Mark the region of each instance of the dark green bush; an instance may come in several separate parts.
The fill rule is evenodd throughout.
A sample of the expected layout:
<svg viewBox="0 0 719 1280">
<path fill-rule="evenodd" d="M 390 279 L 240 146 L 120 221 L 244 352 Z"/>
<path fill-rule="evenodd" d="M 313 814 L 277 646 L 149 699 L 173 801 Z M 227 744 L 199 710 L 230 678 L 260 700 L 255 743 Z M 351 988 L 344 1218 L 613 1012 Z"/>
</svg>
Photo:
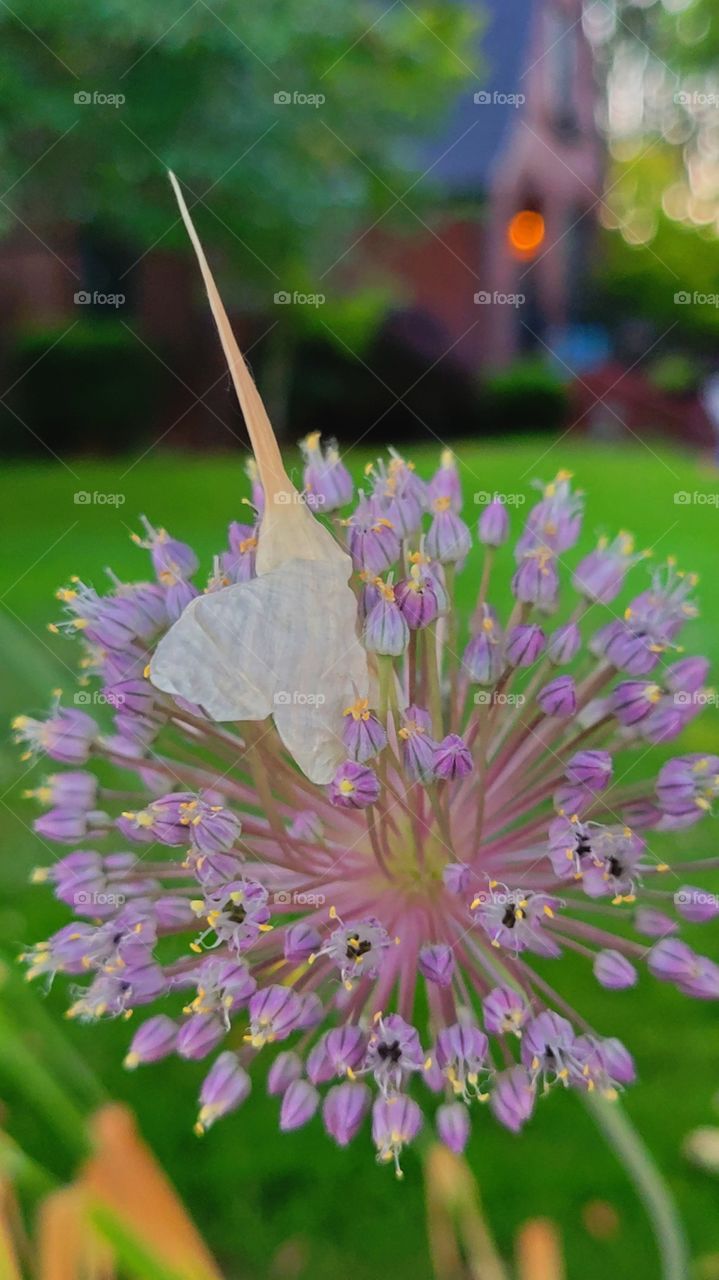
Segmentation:
<svg viewBox="0 0 719 1280">
<path fill-rule="evenodd" d="M 15 385 L 6 399 L 10 409 L 0 408 L 5 452 L 20 454 L 46 453 L 43 445 L 61 455 L 80 452 L 115 453 L 129 448 L 145 434 L 156 410 L 161 379 L 165 376 L 159 363 L 115 317 L 98 319 L 83 319 L 73 328 L 32 330 L 17 337 L 10 351 L 7 382 Z"/>
</svg>

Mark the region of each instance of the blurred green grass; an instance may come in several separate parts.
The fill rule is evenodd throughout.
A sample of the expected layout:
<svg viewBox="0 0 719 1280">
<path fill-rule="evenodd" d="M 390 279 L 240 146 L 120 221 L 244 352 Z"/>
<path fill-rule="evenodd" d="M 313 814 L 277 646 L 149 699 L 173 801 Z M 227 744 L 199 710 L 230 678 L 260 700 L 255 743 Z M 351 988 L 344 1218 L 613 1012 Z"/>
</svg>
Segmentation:
<svg viewBox="0 0 719 1280">
<path fill-rule="evenodd" d="M 129 1028 L 110 1023 L 91 1028 L 67 1026 L 66 1035 L 111 1094 L 127 1100 L 230 1277 L 308 1276 L 328 1280 L 351 1265 L 354 1280 L 390 1273 L 397 1280 L 428 1276 L 419 1160 L 410 1153 L 402 1186 L 374 1163 L 366 1134 L 344 1153 L 326 1141 L 318 1121 L 296 1134 L 278 1135 L 276 1101 L 265 1099 L 259 1073 L 252 1102 L 199 1143 L 191 1131 L 202 1066 L 171 1062 L 127 1076 L 120 1065 Z M 54 686 L 72 688 L 72 643 L 50 636 L 45 627 L 60 614 L 52 593 L 73 574 L 101 588 L 105 564 L 130 579 L 146 575 L 146 557 L 128 540 L 141 512 L 194 544 L 208 570 L 212 555 L 223 546 L 227 521 L 244 516 L 240 498 L 248 492 L 240 456 L 189 457 L 154 453 L 141 460 L 72 461 L 70 472 L 60 465 L 8 467 L 0 480 L 0 501 L 6 532 L 0 552 L 0 698 L 5 722 L 19 711 L 43 711 Z M 480 1109 L 468 1156 L 480 1183 L 488 1216 L 506 1253 L 518 1223 L 533 1214 L 555 1217 L 565 1238 L 569 1274 L 587 1280 L 656 1280 L 657 1265 L 645 1218 L 624 1174 L 576 1097 L 554 1094 L 542 1103 L 531 1126 L 519 1139 L 505 1133 Z M 716 589 L 719 512 L 713 502 L 675 502 L 675 493 L 719 495 L 719 472 L 691 456 L 642 446 L 612 450 L 565 439 L 559 446 L 535 440 L 459 446 L 468 520 L 480 513 L 472 495 L 492 491 L 532 496 L 531 478 L 550 479 L 559 466 L 568 466 L 589 497 L 582 544 L 566 558 L 573 565 L 599 532 L 628 528 L 660 559 L 669 554 L 700 574 L 701 618 L 686 628 L 687 650 L 718 656 L 719 598 Z M 635 990 L 614 995 L 600 990 L 583 960 L 570 956 L 545 972 L 603 1033 L 621 1036 L 636 1055 L 641 1081 L 626 1097 L 626 1109 L 645 1138 L 678 1200 L 695 1255 L 718 1247 L 716 1183 L 683 1162 L 679 1148 L 688 1129 L 707 1121 L 718 1086 L 715 1006 L 687 1000 L 643 975 Z M 36 765 L 25 777 L 7 731 L 0 746 L 1 936 L 14 951 L 66 922 L 66 914 L 44 890 L 27 888 L 28 870 L 49 857 L 29 828 L 34 810 L 20 795 L 44 770 Z M 42 1121 L 10 1100 L 9 1130 L 34 1154 L 62 1173 L 70 1160 Z M 711 820 L 690 831 L 652 844 L 673 861 L 716 851 Z M 588 1201 L 610 1200 L 620 1217 L 617 1233 L 607 1241 L 591 1238 L 582 1218 Z M 719 751 L 719 710 L 711 706 L 682 739 L 683 749 Z M 511 551 L 501 550 L 491 598 L 500 607 L 507 602 Z M 463 606 L 468 610 L 479 579 L 476 548 L 459 580 Z M 67 1002 L 66 985 L 58 981 L 44 1006 L 58 1024 Z M 696 928 L 686 930 L 690 943 L 718 957 L 716 936 Z M 122 505 L 74 502 L 77 491 L 123 495 Z M 424 447 L 414 452 L 421 474 L 430 474 L 438 451 Z M 38 1054 L 46 1051 L 42 1031 L 27 1020 L 26 1041 Z M 354 449 L 350 458 L 357 475 L 370 455 Z M 527 504 L 511 510 L 516 533 Z M 641 588 L 642 567 L 632 576 L 630 593 Z"/>
</svg>

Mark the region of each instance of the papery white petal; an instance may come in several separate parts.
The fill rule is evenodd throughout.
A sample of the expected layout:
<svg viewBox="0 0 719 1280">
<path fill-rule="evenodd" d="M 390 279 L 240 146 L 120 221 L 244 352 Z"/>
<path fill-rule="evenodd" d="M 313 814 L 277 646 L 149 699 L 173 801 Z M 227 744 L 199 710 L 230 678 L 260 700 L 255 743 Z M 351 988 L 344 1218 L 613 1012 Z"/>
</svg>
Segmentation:
<svg viewBox="0 0 719 1280">
<path fill-rule="evenodd" d="M 159 689 L 199 704 L 212 720 L 261 720 L 272 714 L 283 742 L 304 773 L 315 783 L 328 783 L 344 754 L 340 740 L 342 713 L 347 704 L 368 694 L 367 658 L 356 637 L 357 603 L 348 583 L 352 568 L 350 558 L 330 533 L 311 513 L 288 477 L 265 407 L 239 350 L 204 253 L 176 179 L 170 174 L 180 211 L 197 256 L 215 321 L 250 437 L 265 498 L 256 559 L 257 578 L 193 600 L 161 642 L 151 662 L 150 677 Z"/>
<path fill-rule="evenodd" d="M 356 603 L 342 564 L 294 559 L 263 576 L 193 600 L 159 644 L 151 663 L 151 680 L 156 687 L 200 705 L 214 721 L 261 720 L 272 714 L 282 741 L 304 773 L 315 783 L 326 784 L 345 755 L 341 740 L 342 711 L 358 696 L 367 696 L 367 658 L 356 637 Z"/>
</svg>

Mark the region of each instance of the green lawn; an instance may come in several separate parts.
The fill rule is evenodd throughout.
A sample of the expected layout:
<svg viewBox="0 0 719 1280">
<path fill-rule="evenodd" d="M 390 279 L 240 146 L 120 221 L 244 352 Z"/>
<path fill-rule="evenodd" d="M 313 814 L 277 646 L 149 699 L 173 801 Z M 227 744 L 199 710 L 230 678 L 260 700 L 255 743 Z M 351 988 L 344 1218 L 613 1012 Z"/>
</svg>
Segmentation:
<svg viewBox="0 0 719 1280">
<path fill-rule="evenodd" d="M 333 1278 L 349 1269 L 354 1280 L 416 1280 L 430 1275 L 422 1223 L 422 1187 L 418 1160 L 410 1154 L 402 1186 L 375 1164 L 365 1138 L 341 1154 L 323 1137 L 319 1122 L 285 1138 L 276 1132 L 277 1103 L 264 1098 L 259 1077 L 253 1102 L 198 1143 L 191 1131 L 202 1066 L 170 1063 L 126 1076 L 119 1065 L 128 1030 L 117 1023 L 88 1028 L 62 1025 L 68 1038 L 110 1093 L 130 1102 L 145 1132 L 230 1276 Z M 183 458 L 154 452 L 140 462 L 72 462 L 73 475 L 59 465 L 7 468 L 0 482 L 5 534 L 1 548 L 0 693 L 5 721 L 20 710 L 43 711 L 51 688 L 71 685 L 72 645 L 49 635 L 45 627 L 60 613 L 52 593 L 73 573 L 100 587 L 104 565 L 130 577 L 143 577 L 146 557 L 128 539 L 142 512 L 194 544 L 208 567 L 231 518 L 242 518 L 241 496 L 247 493 L 240 456 Z M 646 1222 L 625 1175 L 576 1097 L 555 1094 L 541 1104 L 529 1129 L 518 1139 L 500 1130 L 485 1112 L 477 1115 L 469 1158 L 481 1184 L 486 1209 L 505 1252 L 519 1223 L 529 1215 L 548 1214 L 558 1221 L 565 1238 L 570 1276 L 590 1280 L 656 1280 L 658 1269 Z M 669 554 L 701 574 L 702 617 L 685 632 L 688 651 L 719 651 L 719 511 L 714 503 L 675 503 L 675 492 L 719 495 L 719 474 L 688 457 L 662 450 L 595 448 L 566 440 L 542 457 L 550 441 L 461 447 L 469 519 L 480 512 L 471 502 L 475 490 L 531 494 L 532 476 L 549 479 L 560 466 L 570 467 L 589 496 L 582 549 L 600 532 L 628 528 L 660 558 Z M 614 995 L 600 990 L 583 962 L 570 956 L 552 976 L 570 1000 L 578 1002 L 600 1031 L 624 1038 L 637 1058 L 642 1081 L 627 1095 L 626 1109 L 647 1142 L 680 1203 L 695 1255 L 718 1249 L 717 1183 L 686 1165 L 679 1150 L 688 1129 L 711 1121 L 711 1102 L 719 1087 L 716 1007 L 688 1000 L 644 976 L 635 990 Z M 67 920 L 45 890 L 27 888 L 28 870 L 44 857 L 28 827 L 33 811 L 20 795 L 40 769 L 24 778 L 8 732 L 0 750 L 3 844 L 0 937 L 15 951 Z M 22 1112 L 10 1096 L 9 1129 L 32 1153 L 62 1173 L 69 1160 L 48 1120 Z M 596 1240 L 586 1232 L 584 1210 L 595 1199 L 609 1200 L 619 1214 L 618 1232 L 608 1240 Z M 712 821 L 662 844 L 674 860 L 714 849 Z M 684 738 L 685 749 L 719 751 L 719 710 L 710 706 Z M 33 1050 L 52 1066 L 52 1051 L 30 1012 L 22 1030 Z M 79 490 L 124 495 L 122 506 L 74 503 Z M 688 940 L 716 957 L 719 951 L 712 928 L 687 930 Z M 43 1007 L 59 1026 L 67 989 L 60 980 Z M 460 582 L 466 606 L 476 589 L 478 557 L 474 552 Z M 421 450 L 418 464 L 425 475 L 433 464 L 434 451 Z M 275 1255 L 290 1240 L 296 1269 Z M 504 548 L 499 560 L 507 578 L 512 554 Z M 640 566 L 631 581 L 638 591 L 645 570 Z M 517 530 L 526 506 L 512 515 Z M 358 475 L 366 456 L 355 453 Z"/>
</svg>

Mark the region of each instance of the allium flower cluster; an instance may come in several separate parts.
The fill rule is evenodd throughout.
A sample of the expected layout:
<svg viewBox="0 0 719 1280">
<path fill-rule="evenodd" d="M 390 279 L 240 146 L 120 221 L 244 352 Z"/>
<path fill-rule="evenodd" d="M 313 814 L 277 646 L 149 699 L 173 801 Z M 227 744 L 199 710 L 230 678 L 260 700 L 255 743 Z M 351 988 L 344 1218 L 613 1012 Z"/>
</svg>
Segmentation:
<svg viewBox="0 0 719 1280">
<path fill-rule="evenodd" d="M 680 754 L 663 765 L 656 780 L 626 785 L 613 774 L 613 748 L 674 739 L 698 708 L 708 666 L 702 658 L 676 657 L 680 626 L 694 614 L 690 579 L 671 566 L 658 571 L 622 615 L 582 636 L 587 601 L 604 603 L 633 561 L 627 537 L 587 556 L 571 579 L 580 597 L 567 623 L 550 628 L 544 571 L 556 582 L 580 530 L 581 502 L 565 474 L 544 488 L 517 541 L 517 562 L 539 569 L 534 589 L 528 572 L 514 573 L 515 608 L 500 621 L 487 574 L 461 649 L 448 574 L 470 547 L 456 468 L 447 458 L 427 485 L 396 455 L 344 526 L 355 569 L 359 633 L 376 664 L 369 694 L 349 705 L 335 727 L 339 762 L 327 786 L 308 784 L 269 725 L 257 745 L 252 723 L 219 726 L 202 709 L 158 691 L 148 676 L 154 647 L 201 590 L 192 549 L 147 523 L 140 544 L 148 550 L 155 580 L 112 584 L 105 594 L 75 581 L 58 594 L 81 647 L 81 686 L 105 690 L 109 723 L 58 701 L 45 721 L 19 716 L 14 729 L 29 751 L 66 766 L 29 793 L 47 810 L 34 823 L 43 840 L 76 846 L 34 878 L 47 881 L 78 919 L 27 953 L 31 976 L 67 974 L 78 982 L 70 1014 L 85 1020 L 134 1014 L 138 1024 L 127 1051 L 128 1069 L 176 1054 L 189 1060 L 215 1057 L 202 1086 L 197 1130 L 204 1130 L 247 1099 L 255 1057 L 269 1057 L 267 1088 L 280 1099 L 280 1128 L 298 1128 L 320 1111 L 326 1131 L 342 1146 L 354 1138 L 369 1111 L 378 1157 L 399 1167 L 400 1150 L 418 1134 L 430 1094 L 437 1094 L 436 1127 L 442 1142 L 460 1152 L 469 1138 L 471 1113 L 485 1102 L 498 1122 L 516 1131 L 530 1118 L 538 1095 L 556 1085 L 613 1096 L 635 1077 L 631 1057 L 619 1041 L 572 1024 L 565 1003 L 532 969 L 532 959 L 580 949 L 602 986 L 616 991 L 636 984 L 639 966 L 696 998 L 719 997 L 719 969 L 677 937 L 682 919 L 701 923 L 717 914 L 712 895 L 682 883 L 651 851 L 651 832 L 689 826 L 709 814 L 719 793 L 719 758 Z M 251 582 L 261 527 L 232 525 L 218 560 L 232 581 Z M 344 464 L 313 441 L 306 448 L 312 493 L 331 502 L 350 493 Z M 103 760 L 136 779 L 121 801 L 99 783 L 93 765 Z"/>
<path fill-rule="evenodd" d="M 277 462 L 247 382 L 240 385 L 260 472 L 253 477 L 254 523 L 232 526 L 204 587 L 192 548 L 146 523 L 138 543 L 149 553 L 150 574 L 135 584 L 112 579 L 107 592 L 75 581 L 59 595 L 80 650 L 81 688 L 106 692 L 99 718 L 58 700 L 45 720 L 19 716 L 14 727 L 27 752 L 65 766 L 30 793 L 47 811 L 35 821 L 42 838 L 65 847 L 56 861 L 38 873 L 76 918 L 26 955 L 32 977 L 68 975 L 75 985 L 70 1015 L 83 1020 L 133 1015 L 126 1064 L 132 1070 L 170 1056 L 209 1061 L 196 1125 L 200 1133 L 245 1102 L 263 1060 L 283 1131 L 299 1128 L 319 1113 L 327 1133 L 343 1147 L 357 1135 L 367 1118 L 379 1160 L 395 1167 L 430 1113 L 443 1143 L 461 1152 L 482 1106 L 512 1132 L 526 1124 L 543 1092 L 559 1087 L 613 1097 L 635 1078 L 632 1057 L 618 1039 L 588 1027 L 561 995 L 562 956 L 578 952 L 609 991 L 633 987 L 642 968 L 694 998 L 719 998 L 719 968 L 678 937 L 683 922 L 701 923 L 717 915 L 716 898 L 683 879 L 710 862 L 685 862 L 677 873 L 652 851 L 652 835 L 704 821 L 719 797 L 719 757 L 679 753 L 642 781 L 625 781 L 613 753 L 634 746 L 645 767 L 655 742 L 672 742 L 702 705 L 706 663 L 679 650 L 681 628 L 695 615 L 694 579 L 669 562 L 618 612 L 612 604 L 640 559 L 624 533 L 573 565 L 584 503 L 565 472 L 544 486 L 516 540 L 512 608 L 504 614 L 496 586 L 496 550 L 511 536 L 506 511 L 494 505 L 479 520 L 478 539 L 486 558 L 482 572 L 464 567 L 474 534 L 464 516 L 458 468 L 449 454 L 427 483 L 397 454 L 372 469 L 351 513 L 352 481 L 336 449 L 324 451 L 317 435 L 305 442 L 306 486 L 314 512 L 277 498 Z M 320 617 L 313 645 L 330 636 L 335 656 L 315 693 L 284 687 L 268 711 L 262 701 L 238 722 L 215 713 L 189 690 L 206 687 L 208 702 L 254 663 L 284 661 L 285 630 L 301 658 L 308 617 Z M 297 576 L 325 573 L 325 554 L 355 593 L 353 634 L 338 632 L 334 590 L 306 599 L 293 591 Z M 236 623 L 259 613 L 267 653 L 247 652 Z M 475 606 L 465 618 L 454 599 L 458 581 Z M 297 617 L 281 615 L 282 591 L 290 592 Z M 298 765 L 317 737 L 323 752 Z M 197 644 L 192 620 L 209 619 Z M 220 626 L 226 601 L 234 626 Z"/>
</svg>

